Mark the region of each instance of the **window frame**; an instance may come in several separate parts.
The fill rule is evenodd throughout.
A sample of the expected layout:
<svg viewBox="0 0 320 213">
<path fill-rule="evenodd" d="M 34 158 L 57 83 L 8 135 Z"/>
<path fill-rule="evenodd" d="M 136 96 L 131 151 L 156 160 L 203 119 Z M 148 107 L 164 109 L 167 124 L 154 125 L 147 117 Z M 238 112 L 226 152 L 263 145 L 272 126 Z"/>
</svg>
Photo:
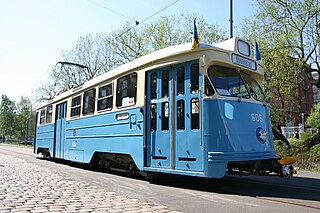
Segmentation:
<svg viewBox="0 0 320 213">
<path fill-rule="evenodd" d="M 246 85 L 247 89 L 250 94 L 251 97 L 257 101 L 262 102 L 267 102 L 266 96 L 262 86 L 259 83 L 253 76 L 245 72 L 241 71 L 240 72 L 241 76 Z M 261 93 L 259 98 L 259 95 L 256 90 L 256 89 L 257 87 L 259 91 L 258 92 L 262 92 Z M 251 83 L 247 80 L 249 79 L 253 81 Z M 252 83 L 255 84 L 256 88 L 254 87 L 253 87 Z"/>
<path fill-rule="evenodd" d="M 161 96 L 162 98 L 166 98 L 169 97 L 169 71 L 168 69 L 161 71 Z M 164 75 L 166 72 L 166 76 Z"/>
<path fill-rule="evenodd" d="M 177 68 L 177 72 L 176 87 L 176 95 L 179 96 L 184 96 L 186 91 L 185 90 L 185 77 L 186 73 L 185 68 L 184 66 L 180 66 Z"/>
<path fill-rule="evenodd" d="M 82 115 L 87 116 L 85 115 L 90 115 L 95 113 L 96 93 L 96 88 L 94 87 L 95 88 L 91 88 L 83 92 L 82 101 Z M 87 101 L 86 98 L 86 97 L 89 97 Z M 90 95 L 89 91 L 90 92 L 93 91 Z M 90 112 L 89 109 L 93 109 Z M 92 93 L 93 97 L 90 96 Z M 89 93 L 89 95 L 85 94 L 88 93 Z M 91 97 L 92 99 L 90 99 Z M 91 100 L 93 99 L 93 101 Z M 91 105 L 91 108 L 90 107 Z"/>
<path fill-rule="evenodd" d="M 212 65 L 208 68 L 207 73 L 209 78 L 213 85 L 214 89 L 220 96 L 234 98 L 246 99 L 250 99 L 251 97 L 251 95 L 249 90 L 247 87 L 245 80 L 241 75 L 241 73 L 237 70 L 233 68 L 216 65 Z M 237 76 L 234 76 L 238 78 L 240 85 L 236 87 L 230 87 L 227 92 L 229 93 L 230 88 L 232 90 L 238 88 L 241 90 L 237 93 L 231 93 L 229 94 L 225 93 L 225 95 L 222 91 L 224 90 L 220 88 L 217 88 L 217 83 L 216 85 L 210 74 L 210 69 L 212 68 L 216 68 L 229 70 L 235 72 L 233 73 L 237 73 Z M 240 96 L 236 94 L 241 94 L 243 93 L 246 95 L 242 95 Z M 243 88 L 246 90 L 241 91 L 242 89 Z M 227 74 L 229 73 L 225 73 L 223 74 Z M 230 76 L 228 77 L 233 77 L 231 76 Z M 220 77 L 218 78 L 223 78 L 221 77 Z"/>
<path fill-rule="evenodd" d="M 81 106 L 82 107 L 81 103 L 82 101 L 81 102 L 82 98 L 82 94 L 77 94 L 79 95 L 76 95 L 71 98 L 71 102 L 70 107 L 71 107 L 70 110 L 70 117 L 73 118 L 80 117 L 81 113 Z M 79 103 L 81 104 L 77 105 L 73 106 L 72 103 L 73 105 L 73 99 L 76 99 L 74 98 L 78 98 L 80 99 Z M 79 106 L 80 110 L 79 108 L 79 114 L 75 115 L 71 115 L 74 113 L 72 113 L 74 109 L 78 108 Z"/>
<path fill-rule="evenodd" d="M 157 86 L 158 78 L 158 74 L 159 73 L 155 72 L 151 74 L 150 77 L 150 83 L 151 81 L 150 90 L 150 100 L 157 99 Z"/>
<path fill-rule="evenodd" d="M 190 89 L 190 93 L 193 94 L 198 94 L 200 89 L 200 72 L 199 63 L 197 62 L 198 63 L 194 63 L 190 65 L 190 85 L 191 85 Z M 196 67 L 196 70 L 193 68 Z M 196 72 L 196 73 L 194 72 L 195 70 Z M 196 74 L 198 75 L 195 75 Z"/>
<path fill-rule="evenodd" d="M 113 104 L 114 88 L 114 84 L 113 82 L 109 82 L 101 85 L 99 85 L 97 92 L 98 93 L 97 98 L 97 110 L 98 112 L 109 111 L 113 109 Z M 111 98 L 111 107 L 107 107 L 103 109 L 99 109 L 99 101 L 101 101 L 105 99 L 108 99 Z M 110 85 L 111 87 L 111 95 L 108 95 L 106 92 L 106 96 L 100 97 L 100 89 L 104 87 L 108 87 Z"/>
<path fill-rule="evenodd" d="M 133 72 L 126 75 L 122 76 L 117 79 L 116 91 L 116 107 L 118 108 L 122 108 L 135 106 L 137 102 L 137 98 L 138 92 L 137 93 L 138 87 L 137 89 L 138 83 L 138 76 L 137 72 Z M 135 81 L 133 85 L 130 84 L 133 82 L 129 82 L 128 81 L 126 91 L 127 89 L 127 95 L 126 97 L 122 97 L 122 92 L 124 89 L 119 87 L 120 85 L 120 81 L 123 79 L 128 78 L 132 81 L 133 76 L 135 76 Z M 133 99 L 133 104 L 128 103 L 127 105 L 123 105 L 123 99 L 127 97 L 129 102 L 132 97 Z M 131 91 L 131 89 L 134 89 L 134 91 Z M 131 97 L 130 96 L 130 95 L 134 95 Z M 121 93 L 121 97 L 120 95 Z M 133 94 L 130 94 L 131 93 Z"/>
<path fill-rule="evenodd" d="M 40 109 L 39 124 L 42 125 L 46 124 L 46 108 L 42 108 L 44 109 Z M 43 116 L 42 114 L 43 111 Z M 43 123 L 42 121 L 43 118 Z"/>
<path fill-rule="evenodd" d="M 45 123 L 52 123 L 53 117 L 53 105 L 50 105 L 46 107 L 45 119 Z M 51 111 L 49 111 L 49 108 L 51 108 Z"/>
</svg>

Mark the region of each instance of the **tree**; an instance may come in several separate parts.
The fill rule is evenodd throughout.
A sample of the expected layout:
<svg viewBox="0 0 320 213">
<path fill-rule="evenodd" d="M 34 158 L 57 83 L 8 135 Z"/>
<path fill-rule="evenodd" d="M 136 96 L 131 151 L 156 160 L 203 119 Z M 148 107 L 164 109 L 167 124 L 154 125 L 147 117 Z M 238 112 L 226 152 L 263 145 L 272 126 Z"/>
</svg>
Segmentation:
<svg viewBox="0 0 320 213">
<path fill-rule="evenodd" d="M 58 94 L 78 86 L 87 81 L 105 72 L 106 73 L 108 60 L 107 55 L 107 50 L 104 44 L 104 36 L 99 34 L 93 35 L 89 34 L 89 35 L 79 38 L 74 46 L 69 50 L 62 50 L 61 59 L 62 62 L 69 62 L 81 65 L 83 66 L 71 66 L 67 63 L 59 63 L 52 67 L 48 82 L 44 84 L 37 88 L 36 93 L 37 91 L 38 101 L 46 100 L 50 100 Z"/>
<path fill-rule="evenodd" d="M 20 101 L 16 104 L 16 112 L 14 118 L 14 126 L 13 124 L 14 135 L 18 137 L 23 137 L 27 138 L 33 136 L 34 128 L 34 113 L 32 110 L 32 105 L 30 100 L 24 97 L 21 97 Z"/>
<path fill-rule="evenodd" d="M 63 91 L 63 87 L 64 88 L 66 87 L 62 85 L 62 88 L 58 87 L 56 83 L 51 79 L 46 83 L 40 86 L 36 89 L 36 93 L 37 95 L 36 99 L 38 102 L 51 100 L 52 99 L 61 91 Z"/>
<path fill-rule="evenodd" d="M 304 71 L 315 85 L 320 86 L 320 80 L 316 81 L 310 77 L 315 66 L 319 74 L 320 67 L 317 46 L 320 42 L 320 27 L 319 23 L 320 17 L 320 12 L 319 1 L 311 0 L 289 0 L 285 1 L 279 0 L 256 0 L 256 13 L 253 19 L 244 21 L 243 32 L 246 37 L 253 41 L 259 40 L 261 54 L 263 59 L 262 62 L 265 69 L 266 79 L 264 84 L 268 99 L 271 104 L 271 113 L 274 132 L 289 146 L 288 142 L 283 136 L 280 130 L 280 126 L 285 124 L 284 115 L 299 104 L 299 98 L 294 94 L 301 80 L 301 71 Z"/>
<path fill-rule="evenodd" d="M 314 106 L 314 110 L 307 119 L 307 124 L 311 126 L 312 128 L 320 130 L 320 103 L 318 103 L 318 104 Z"/>
<path fill-rule="evenodd" d="M 14 125 L 14 119 L 15 107 L 15 103 L 9 99 L 6 95 L 2 95 L 1 99 L 0 110 L 0 134 L 4 136 L 12 134 L 13 129 Z"/>
<path fill-rule="evenodd" d="M 69 50 L 62 50 L 62 61 L 70 62 L 83 65 L 86 69 L 71 66 L 69 67 L 63 67 L 62 70 L 64 70 L 67 77 L 73 80 L 71 85 L 74 86 L 73 84 L 80 84 L 97 76 L 105 72 L 106 63 L 106 54 L 107 54 L 105 46 L 104 47 L 103 42 L 104 36 L 97 34 L 93 36 L 90 34 L 86 36 L 79 38 L 74 46 Z M 62 76 L 60 75 L 52 75 L 59 80 Z"/>
<path fill-rule="evenodd" d="M 194 14 L 181 14 L 180 15 L 166 16 L 162 17 L 158 20 L 145 25 L 140 28 L 128 25 L 106 37 L 105 42 L 106 48 L 114 51 L 108 51 L 109 55 L 113 52 L 117 54 L 113 58 L 117 66 L 131 61 L 137 58 L 156 50 L 179 44 L 191 42 L 192 38 L 193 25 L 193 21 L 196 17 Z M 197 22 L 198 31 L 200 34 L 202 42 L 212 44 L 218 42 L 227 38 L 226 33 L 217 26 L 206 22 L 202 17 L 198 17 Z"/>
<path fill-rule="evenodd" d="M 105 41 L 104 45 L 110 50 L 109 55 L 111 54 L 113 57 L 113 67 L 119 66 L 123 64 L 127 63 L 144 55 L 148 52 L 146 46 L 146 41 L 145 39 L 146 35 L 139 29 L 134 27 L 128 24 L 115 31 L 109 35 L 105 37 Z"/>
<path fill-rule="evenodd" d="M 306 142 L 305 147 L 308 150 L 312 148 L 312 147 L 318 144 L 320 144 L 320 104 L 319 102 L 316 106 L 315 104 L 314 110 L 307 119 L 307 124 L 311 126 L 313 128 L 318 130 L 318 134 L 316 134 L 310 138 L 308 138 Z"/>
<path fill-rule="evenodd" d="M 62 51 L 62 61 L 70 62 L 86 66 L 88 68 L 81 68 L 73 66 L 62 66 L 58 65 L 53 67 L 50 76 L 49 82 L 39 87 L 37 91 L 40 100 L 48 100 L 60 93 L 75 87 L 101 74 L 156 50 L 170 46 L 188 42 L 191 42 L 193 25 L 193 20 L 196 15 L 185 14 L 178 16 L 166 16 L 157 21 L 153 22 L 149 24 L 132 26 L 128 24 L 107 35 L 89 35 L 85 37 L 80 37 L 75 45 L 69 50 Z M 226 38 L 226 33 L 219 29 L 218 26 L 207 23 L 203 18 L 197 18 L 198 30 L 201 35 L 202 42 L 213 43 L 220 41 Z"/>
<path fill-rule="evenodd" d="M 193 22 L 196 18 L 197 27 L 201 38 L 201 42 L 209 44 L 213 44 L 227 39 L 226 32 L 221 29 L 216 25 L 211 24 L 205 21 L 202 17 L 198 17 L 193 14 L 183 14 L 178 15 L 168 16 L 163 17 L 159 20 L 151 23 L 147 25 L 144 29 L 148 43 L 149 51 L 153 51 L 167 47 L 180 44 L 191 42 L 192 35 L 193 31 Z"/>
</svg>

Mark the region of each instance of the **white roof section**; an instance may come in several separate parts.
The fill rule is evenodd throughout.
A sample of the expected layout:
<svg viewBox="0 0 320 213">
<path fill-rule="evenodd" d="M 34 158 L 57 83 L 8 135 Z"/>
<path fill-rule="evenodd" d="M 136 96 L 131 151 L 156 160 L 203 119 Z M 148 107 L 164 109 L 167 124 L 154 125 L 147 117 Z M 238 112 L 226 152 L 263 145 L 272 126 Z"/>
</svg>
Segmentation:
<svg viewBox="0 0 320 213">
<path fill-rule="evenodd" d="M 213 45 L 216 47 L 218 47 L 225 50 L 232 51 L 236 51 L 236 46 L 235 46 L 237 38 L 238 40 L 239 38 L 237 37 L 233 37 L 235 38 L 232 38 L 228 40 L 215 44 Z"/>
</svg>

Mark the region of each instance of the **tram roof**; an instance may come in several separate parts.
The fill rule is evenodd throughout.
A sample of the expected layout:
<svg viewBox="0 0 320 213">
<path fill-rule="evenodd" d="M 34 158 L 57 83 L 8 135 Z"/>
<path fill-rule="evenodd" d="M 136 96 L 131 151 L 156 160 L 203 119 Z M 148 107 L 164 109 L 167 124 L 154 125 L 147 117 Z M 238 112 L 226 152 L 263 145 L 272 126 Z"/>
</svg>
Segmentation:
<svg viewBox="0 0 320 213">
<path fill-rule="evenodd" d="M 210 50 L 231 51 L 235 51 L 230 47 L 230 43 L 234 43 L 234 40 L 238 38 L 236 37 L 223 42 L 217 44 L 213 46 L 208 44 L 200 43 L 197 48 L 192 49 L 192 43 L 188 43 L 172 46 L 152 52 L 148 54 L 138 58 L 128 63 L 122 65 L 118 67 L 92 79 L 86 82 L 79 86 L 69 90 L 58 95 L 54 98 L 46 102 L 39 105 L 37 109 L 41 108 L 49 104 L 57 102 L 71 96 L 75 95 L 79 92 L 83 91 L 93 86 L 97 85 L 110 79 L 115 77 L 120 76 L 128 71 L 135 69 L 156 61 L 188 53 L 196 52 L 206 50 Z"/>
</svg>

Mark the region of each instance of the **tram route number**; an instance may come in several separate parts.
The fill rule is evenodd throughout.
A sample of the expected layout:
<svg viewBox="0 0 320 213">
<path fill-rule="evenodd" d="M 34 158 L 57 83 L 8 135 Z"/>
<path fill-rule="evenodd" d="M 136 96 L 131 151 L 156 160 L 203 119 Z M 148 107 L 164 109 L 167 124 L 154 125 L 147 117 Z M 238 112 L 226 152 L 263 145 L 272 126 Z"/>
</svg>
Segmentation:
<svg viewBox="0 0 320 213">
<path fill-rule="evenodd" d="M 255 122 L 263 122 L 263 116 L 260 114 L 256 114 L 252 113 L 251 116 L 252 121 Z"/>
</svg>

